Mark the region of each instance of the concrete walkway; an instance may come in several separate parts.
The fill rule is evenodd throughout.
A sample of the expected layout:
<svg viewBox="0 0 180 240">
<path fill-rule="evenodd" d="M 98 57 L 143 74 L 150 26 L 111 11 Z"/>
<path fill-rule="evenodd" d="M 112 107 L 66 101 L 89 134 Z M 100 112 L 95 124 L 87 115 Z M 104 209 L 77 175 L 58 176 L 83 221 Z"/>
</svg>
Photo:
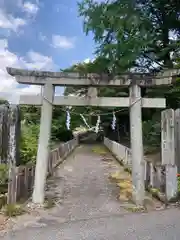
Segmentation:
<svg viewBox="0 0 180 240">
<path fill-rule="evenodd" d="M 83 239 L 92 240 L 114 240 L 125 239 L 130 240 L 134 239 L 143 240 L 162 240 L 171 240 L 179 239 L 180 233 L 179 223 L 180 213 L 178 209 L 172 209 L 161 211 L 155 211 L 145 214 L 127 212 L 124 208 L 120 207 L 120 202 L 117 200 L 118 190 L 114 183 L 111 182 L 108 177 L 110 173 L 119 169 L 119 165 L 103 161 L 101 156 L 96 153 L 92 152 L 92 146 L 81 147 L 81 145 L 57 170 L 56 175 L 57 177 L 54 183 L 49 182 L 51 189 L 58 197 L 56 206 L 51 210 L 47 210 L 46 214 L 37 220 L 25 227 L 21 227 L 21 230 L 13 231 L 1 238 L 5 240 L 13 239 L 16 240 L 57 240 L 79 240 Z"/>
</svg>

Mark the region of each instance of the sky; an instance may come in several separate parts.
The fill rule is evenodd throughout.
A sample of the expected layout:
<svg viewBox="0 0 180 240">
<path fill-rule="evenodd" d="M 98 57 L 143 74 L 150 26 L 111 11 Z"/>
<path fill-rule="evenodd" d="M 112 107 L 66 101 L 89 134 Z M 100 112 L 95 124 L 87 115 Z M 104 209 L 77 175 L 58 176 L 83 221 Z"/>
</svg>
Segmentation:
<svg viewBox="0 0 180 240">
<path fill-rule="evenodd" d="M 17 83 L 15 79 L 7 74 L 6 67 L 13 67 L 27 69 L 36 69 L 50 71 L 59 71 L 59 70 L 70 66 L 75 63 L 86 61 L 93 58 L 95 47 L 92 35 L 86 36 L 83 30 L 83 19 L 78 16 L 78 8 L 76 0 L 10 0 L 0 0 L 0 98 L 5 98 L 16 104 L 19 94 L 36 94 L 40 92 L 40 87 L 32 85 L 21 85 Z M 56 89 L 56 94 L 62 94 L 64 89 L 60 87 Z"/>
</svg>

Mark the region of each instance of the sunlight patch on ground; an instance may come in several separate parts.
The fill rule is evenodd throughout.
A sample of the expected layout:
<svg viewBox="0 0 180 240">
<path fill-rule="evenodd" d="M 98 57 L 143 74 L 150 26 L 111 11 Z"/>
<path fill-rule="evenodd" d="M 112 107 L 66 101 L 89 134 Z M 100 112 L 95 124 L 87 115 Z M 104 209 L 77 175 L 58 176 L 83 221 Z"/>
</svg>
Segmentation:
<svg viewBox="0 0 180 240">
<path fill-rule="evenodd" d="M 117 171 L 115 172 L 110 175 L 110 179 L 116 182 L 116 184 L 119 188 L 120 192 L 119 193 L 119 200 L 125 201 L 129 201 L 132 200 L 132 183 L 130 175 L 129 177 L 126 173 L 119 171 Z"/>
<path fill-rule="evenodd" d="M 108 150 L 103 146 L 96 146 L 92 148 L 92 151 L 95 153 L 102 155 L 106 155 L 108 152 Z"/>
</svg>

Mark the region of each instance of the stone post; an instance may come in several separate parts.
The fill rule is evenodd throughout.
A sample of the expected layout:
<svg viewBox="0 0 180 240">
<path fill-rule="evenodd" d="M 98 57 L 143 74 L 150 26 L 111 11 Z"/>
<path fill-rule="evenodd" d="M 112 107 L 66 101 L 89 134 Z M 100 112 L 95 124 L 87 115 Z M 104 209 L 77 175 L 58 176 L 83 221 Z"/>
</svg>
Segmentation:
<svg viewBox="0 0 180 240">
<path fill-rule="evenodd" d="M 52 84 L 48 83 L 44 85 L 44 89 L 43 96 L 41 112 L 40 131 L 38 147 L 36 166 L 35 175 L 35 179 L 33 195 L 33 203 L 39 204 L 43 204 L 44 202 L 44 194 L 46 181 L 48 164 L 49 148 L 49 142 L 51 134 L 51 129 L 52 115 L 54 92 L 54 87 Z"/>
<path fill-rule="evenodd" d="M 10 105 L 9 109 L 8 118 L 8 126 L 9 130 L 8 143 L 8 161 L 9 165 L 17 166 L 19 163 L 20 154 L 19 153 L 20 145 L 19 147 L 20 141 L 20 125 L 21 127 L 20 120 L 20 111 L 19 106 L 15 105 Z"/>
<path fill-rule="evenodd" d="M 176 109 L 175 112 L 175 161 L 177 168 L 178 173 L 180 173 L 180 109 Z"/>
<path fill-rule="evenodd" d="M 163 111 L 162 110 L 161 117 L 161 143 L 161 147 L 162 165 L 165 165 L 166 171 L 166 196 L 167 200 L 169 200 L 177 195 L 177 167 L 175 163 L 175 114 L 173 109 L 168 109 Z"/>
<path fill-rule="evenodd" d="M 145 165 L 143 153 L 143 149 L 142 130 L 142 123 L 141 102 L 141 90 L 139 86 L 137 85 L 131 85 L 130 88 L 130 120 L 131 140 L 132 162 L 132 172 L 133 194 L 133 198 L 134 202 L 138 205 L 143 205 L 144 201 L 145 192 L 144 181 L 144 171 Z"/>
<path fill-rule="evenodd" d="M 4 161 L 3 156 L 2 158 L 3 150 L 3 128 L 4 120 L 3 122 L 4 118 L 4 107 L 2 104 L 0 107 L 0 163 L 3 163 Z"/>
<path fill-rule="evenodd" d="M 1 105 L 0 108 L 0 163 L 7 163 L 8 147 L 8 135 L 9 137 L 8 128 L 9 130 L 8 123 L 8 106 L 4 105 Z"/>
<path fill-rule="evenodd" d="M 10 105 L 9 109 L 8 118 L 9 133 L 8 140 L 8 156 L 9 170 L 9 174 L 8 193 L 8 198 L 7 200 L 8 204 L 17 202 L 16 201 L 16 169 L 17 163 L 19 163 L 19 152 L 20 132 L 20 111 L 18 106 L 16 105 Z"/>
</svg>

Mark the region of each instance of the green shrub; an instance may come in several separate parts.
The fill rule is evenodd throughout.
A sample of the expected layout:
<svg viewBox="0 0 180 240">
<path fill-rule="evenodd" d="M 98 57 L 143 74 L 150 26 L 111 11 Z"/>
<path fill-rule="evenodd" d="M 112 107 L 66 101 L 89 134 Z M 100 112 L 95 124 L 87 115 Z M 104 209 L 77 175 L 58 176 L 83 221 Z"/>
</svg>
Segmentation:
<svg viewBox="0 0 180 240">
<path fill-rule="evenodd" d="M 8 177 L 8 166 L 5 164 L 0 164 L 0 185 L 3 185 L 7 183 Z"/>
<path fill-rule="evenodd" d="M 161 137 L 160 120 L 150 120 L 143 122 L 143 141 L 146 147 L 147 146 L 151 146 L 151 148 L 158 148 L 160 145 L 161 141 Z"/>
<path fill-rule="evenodd" d="M 4 206 L 3 211 L 4 215 L 10 217 L 14 217 L 22 215 L 24 212 L 25 214 L 25 210 L 23 209 L 21 205 L 13 204 L 8 204 Z"/>
<path fill-rule="evenodd" d="M 23 122 L 21 126 L 21 132 L 20 151 L 20 165 L 26 164 L 29 162 L 35 163 L 36 159 L 37 151 L 38 146 L 39 132 L 40 127 L 39 124 L 33 124 L 32 122 L 28 124 L 27 122 Z M 52 134 L 50 145 L 49 147 L 53 148 L 53 144 L 54 145 L 58 142 L 66 142 L 72 139 L 73 139 L 73 134 L 71 130 L 66 129 L 60 125 L 59 126 L 57 121 L 54 121 L 52 125 Z"/>
<path fill-rule="evenodd" d="M 38 144 L 39 126 L 40 125 L 31 124 L 27 124 L 29 125 L 22 124 L 21 130 L 21 134 L 20 151 L 20 159 L 21 165 L 30 162 L 35 162 L 36 160 L 37 148 Z"/>
<path fill-rule="evenodd" d="M 177 178 L 178 184 L 178 191 L 180 194 L 180 177 L 178 175 L 178 180 Z"/>
<path fill-rule="evenodd" d="M 57 126 L 53 126 L 52 131 L 52 139 L 56 141 L 62 142 L 66 142 L 72 139 L 73 139 L 73 134 L 71 130 L 66 130 L 68 129 L 61 128 Z"/>
</svg>

